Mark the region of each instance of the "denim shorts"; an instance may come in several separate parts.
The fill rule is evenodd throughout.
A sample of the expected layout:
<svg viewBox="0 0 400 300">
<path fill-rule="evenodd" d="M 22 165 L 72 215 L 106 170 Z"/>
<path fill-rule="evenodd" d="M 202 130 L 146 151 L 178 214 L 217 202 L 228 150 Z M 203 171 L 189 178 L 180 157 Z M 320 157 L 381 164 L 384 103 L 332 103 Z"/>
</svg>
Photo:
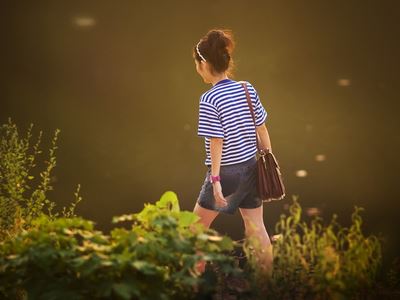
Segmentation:
<svg viewBox="0 0 400 300">
<path fill-rule="evenodd" d="M 212 184 L 209 180 L 209 176 L 211 175 L 211 166 L 208 166 L 208 168 L 203 185 L 200 192 L 197 202 L 201 207 L 232 215 L 236 212 L 237 208 L 255 208 L 260 207 L 263 203 L 261 199 L 258 196 L 256 184 L 257 176 L 257 161 L 255 156 L 247 161 L 236 164 L 223 166 L 220 167 L 220 180 L 223 194 L 228 203 L 227 205 L 223 207 L 217 206 L 214 197 Z"/>
</svg>

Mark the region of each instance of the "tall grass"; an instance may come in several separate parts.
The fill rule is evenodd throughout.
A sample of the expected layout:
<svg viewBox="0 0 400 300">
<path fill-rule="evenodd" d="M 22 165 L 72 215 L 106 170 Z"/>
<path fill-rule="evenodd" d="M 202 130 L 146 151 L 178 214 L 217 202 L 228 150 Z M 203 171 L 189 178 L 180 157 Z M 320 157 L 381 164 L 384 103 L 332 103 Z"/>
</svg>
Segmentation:
<svg viewBox="0 0 400 300">
<path fill-rule="evenodd" d="M 361 297 L 365 296 L 374 289 L 378 272 L 382 266 L 382 238 L 375 235 L 366 236 L 362 231 L 362 218 L 360 214 L 363 208 L 355 206 L 351 219 L 351 226 L 347 228 L 340 225 L 337 221 L 337 215 L 334 214 L 329 224 L 324 225 L 321 217 L 315 215 L 309 223 L 302 219 L 302 209 L 297 197 L 293 196 L 293 201 L 289 208 L 290 216 L 282 214 L 275 227 L 276 234 L 273 249 L 274 260 L 272 277 L 260 286 L 259 275 L 256 271 L 252 274 L 255 284 L 252 288 L 259 291 L 258 295 L 266 296 L 270 299 L 302 299 L 311 297 L 313 299 L 331 299 L 356 296 Z M 253 270 L 257 270 L 258 266 L 254 264 L 254 260 L 248 260 Z M 245 244 L 246 253 L 252 254 L 249 244 Z M 258 246 L 253 243 L 253 248 Z"/>
<path fill-rule="evenodd" d="M 56 129 L 51 140 L 51 145 L 48 151 L 48 156 L 42 161 L 38 161 L 43 151 L 39 148 L 42 140 L 42 130 L 33 142 L 33 124 L 31 124 L 25 133 L 21 134 L 18 129 L 16 124 L 9 118 L 7 123 L 0 125 L 0 240 L 14 235 L 21 231 L 29 228 L 32 221 L 42 213 L 46 213 L 49 217 L 54 218 L 58 217 L 60 213 L 52 213 L 56 203 L 48 198 L 48 192 L 53 190 L 52 181 L 52 173 L 56 165 L 56 157 L 57 141 L 60 130 Z M 75 216 L 74 209 L 76 204 L 83 199 L 79 196 L 80 185 L 78 185 L 73 203 L 67 208 L 63 207 L 62 216 Z"/>
<path fill-rule="evenodd" d="M 156 204 L 145 203 L 142 212 L 113 217 L 113 224 L 128 222 L 129 228 L 115 227 L 109 236 L 96 230 L 92 222 L 76 216 L 74 208 L 83 199 L 79 196 L 80 184 L 75 193 L 75 199 L 69 208 L 64 207 L 60 213 L 52 213 L 56 203 L 49 199 L 48 192 L 53 189 L 51 179 L 56 163 L 55 153 L 59 130 L 55 131 L 47 157 L 37 169 L 42 131 L 33 143 L 32 124 L 24 134 L 20 134 L 15 124 L 10 120 L 0 128 L 0 297 L 7 299 L 122 299 L 212 299 L 225 299 L 229 293 L 240 299 L 372 299 L 377 296 L 377 276 L 382 270 L 382 238 L 372 234 L 367 236 L 362 231 L 362 207 L 356 206 L 351 216 L 351 225 L 347 228 L 338 223 L 336 214 L 326 226 L 320 216 L 313 216 L 309 222 L 304 221 L 298 197 L 294 196 L 289 208 L 289 215 L 282 214 L 276 224 L 272 247 L 273 261 L 272 276 L 267 276 L 262 272 L 257 255 L 265 249 L 260 249 L 257 238 L 248 238 L 241 244 L 202 226 L 194 213 L 180 210 L 178 199 L 174 193 L 166 192 Z M 387 276 L 388 286 L 396 290 L 400 287 L 400 261 L 395 261 Z M 201 260 L 206 260 L 209 266 L 204 274 L 199 274 L 195 266 Z M 239 264 L 233 252 L 240 247 L 244 257 L 245 264 Z"/>
</svg>

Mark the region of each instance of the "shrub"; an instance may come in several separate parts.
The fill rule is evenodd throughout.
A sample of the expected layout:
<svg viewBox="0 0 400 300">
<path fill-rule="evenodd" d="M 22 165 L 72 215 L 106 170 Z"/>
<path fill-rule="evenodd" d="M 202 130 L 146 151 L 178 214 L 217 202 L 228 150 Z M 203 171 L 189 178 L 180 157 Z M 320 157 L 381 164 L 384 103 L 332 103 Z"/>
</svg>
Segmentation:
<svg viewBox="0 0 400 300">
<path fill-rule="evenodd" d="M 214 277 L 199 276 L 195 267 L 200 258 L 216 265 L 227 274 L 239 274 L 240 270 L 234 266 L 233 258 L 226 254 L 233 249 L 234 242 L 228 237 L 219 235 L 214 229 L 206 229 L 201 223 L 195 222 L 199 219 L 193 212 L 181 211 L 175 193 L 166 192 L 156 204 L 146 204 L 143 210 L 139 213 L 114 217 L 113 223 L 127 221 L 133 223 L 130 229 L 119 227 L 113 229 L 109 236 L 93 229 L 93 222 L 77 217 L 51 219 L 44 214 L 32 221 L 32 226 L 29 231 L 20 233 L 12 240 L 10 239 L 0 245 L 0 281 L 2 285 L 0 289 L 3 296 L 15 300 L 19 291 L 24 290 L 29 299 L 189 299 L 194 299 L 193 286 L 202 285 L 204 295 L 212 293 L 215 289 Z M 201 251 L 202 255 L 196 252 Z"/>
<path fill-rule="evenodd" d="M 289 208 L 290 216 L 282 215 L 275 228 L 277 238 L 273 240 L 273 268 L 272 277 L 264 277 L 255 254 L 260 251 L 257 238 L 247 238 L 242 245 L 226 236 L 220 236 L 216 230 L 204 228 L 194 213 L 180 210 L 178 199 L 173 192 L 167 192 L 154 204 L 146 203 L 141 212 L 113 217 L 112 223 L 117 224 L 128 221 L 128 227 L 116 227 L 108 235 L 94 229 L 94 222 L 75 215 L 74 208 L 81 199 L 79 195 L 80 184 L 75 193 L 75 200 L 68 209 L 63 208 L 62 215 L 51 212 L 55 205 L 46 194 L 51 190 L 51 174 L 56 164 L 55 152 L 59 129 L 55 131 L 44 169 L 38 172 L 40 178 L 35 185 L 33 170 L 35 166 L 42 135 L 41 130 L 35 144 L 31 144 L 33 124 L 29 127 L 25 136 L 20 136 L 16 126 L 10 120 L 0 128 L 0 299 L 13 299 L 209 299 L 213 296 L 218 296 L 222 299 L 229 293 L 235 294 L 237 299 L 310 299 L 365 298 L 372 295 L 376 284 L 376 278 L 382 264 L 381 240 L 375 235 L 365 236 L 361 230 L 362 220 L 360 212 L 364 209 L 356 206 L 352 216 L 352 224 L 348 229 L 337 223 L 335 214 L 326 227 L 317 215 L 308 223 L 301 219 L 302 209 L 295 196 Z M 390 288 L 399 288 L 399 264 L 396 260 L 387 276 Z M 240 247 L 245 256 L 245 264 L 239 267 L 238 258 L 231 255 L 233 250 Z M 209 267 L 204 274 L 199 274 L 195 268 L 199 260 L 207 260 Z M 199 292 L 193 293 L 196 286 Z"/>
<path fill-rule="evenodd" d="M 270 299 L 330 299 L 338 297 L 365 296 L 374 288 L 376 276 L 382 264 L 381 240 L 375 235 L 365 236 L 361 229 L 362 219 L 359 213 L 363 208 L 356 206 L 352 216 L 352 225 L 347 229 L 336 222 L 338 216 L 334 214 L 330 223 L 324 227 L 320 216 L 314 216 L 309 224 L 301 219 L 301 207 L 295 196 L 289 209 L 290 216 L 282 214 L 280 220 L 275 227 L 277 239 L 273 243 L 274 264 L 272 277 L 261 286 L 254 286 L 254 290 L 259 291 L 259 296 L 266 297 Z M 255 278 L 252 282 L 257 283 L 257 272 L 248 273 Z M 251 249 L 245 244 L 246 252 L 251 253 Z M 252 265 L 252 270 L 257 270 L 257 266 Z"/>
<path fill-rule="evenodd" d="M 14 235 L 21 231 L 29 228 L 32 220 L 41 214 L 47 209 L 47 213 L 50 218 L 56 218 L 60 213 L 53 214 L 52 211 L 56 204 L 52 201 L 48 199 L 47 192 L 53 190 L 51 183 L 52 172 L 56 164 L 55 150 L 58 148 L 56 144 L 60 130 L 57 128 L 51 142 L 48 159 L 44 161 L 44 168 L 41 172 L 36 170 L 36 164 L 37 156 L 43 151 L 39 148 L 42 137 L 42 131 L 40 131 L 36 141 L 32 143 L 32 134 L 33 124 L 31 124 L 27 130 L 25 135 L 20 135 L 17 126 L 9 118 L 7 123 L 0 126 L 0 240 Z M 64 207 L 62 211 L 63 216 L 75 216 L 74 211 L 75 205 L 82 199 L 79 195 L 80 185 L 78 185 L 75 195 L 75 200 L 69 208 Z M 35 178 L 34 173 L 35 171 L 39 174 L 40 178 L 34 186 Z"/>
</svg>

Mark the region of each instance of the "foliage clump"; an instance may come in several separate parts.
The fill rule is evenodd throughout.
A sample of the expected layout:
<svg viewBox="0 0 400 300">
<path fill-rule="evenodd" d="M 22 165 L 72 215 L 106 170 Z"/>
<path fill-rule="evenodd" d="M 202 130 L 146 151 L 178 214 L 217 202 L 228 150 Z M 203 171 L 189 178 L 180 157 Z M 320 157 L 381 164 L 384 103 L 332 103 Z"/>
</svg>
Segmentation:
<svg viewBox="0 0 400 300">
<path fill-rule="evenodd" d="M 40 144 L 42 140 L 42 131 L 40 131 L 35 141 L 32 141 L 33 137 L 32 131 L 33 124 L 30 125 L 25 134 L 20 134 L 16 124 L 9 118 L 7 123 L 0 126 L 0 239 L 9 238 L 20 231 L 25 230 L 29 228 L 32 220 L 44 213 L 53 219 L 60 215 L 58 212 L 53 214 L 53 209 L 56 205 L 54 202 L 48 199 L 48 192 L 53 190 L 52 181 L 52 174 L 53 170 L 56 165 L 56 157 L 55 152 L 57 148 L 57 141 L 60 130 L 56 129 L 52 139 L 47 159 L 44 161 L 42 170 L 37 170 L 37 158 L 43 152 L 40 148 Z M 75 199 L 69 208 L 63 207 L 62 213 L 64 217 L 75 216 L 74 209 L 77 203 L 83 199 L 79 196 L 80 185 L 78 185 L 75 195 Z M 37 178 L 34 177 L 38 173 Z"/>
<path fill-rule="evenodd" d="M 353 224 L 348 228 L 341 226 L 337 221 L 337 215 L 333 214 L 330 224 L 324 225 L 322 218 L 317 215 L 313 216 L 311 222 L 308 223 L 301 218 L 302 209 L 295 195 L 289 208 L 290 216 L 282 214 L 275 227 L 275 240 L 273 244 L 273 276 L 265 284 L 253 287 L 262 295 L 271 299 L 322 299 L 345 298 L 353 296 L 365 297 L 374 290 L 378 273 L 381 269 L 382 263 L 382 255 L 381 238 L 375 235 L 365 236 L 361 229 L 362 221 L 360 213 L 364 208 L 356 206 L 351 218 Z M 259 282 L 255 271 L 253 282 Z M 252 265 L 253 270 L 257 269 L 257 265 Z"/>
<path fill-rule="evenodd" d="M 215 290 L 214 278 L 200 275 L 195 267 L 201 258 L 216 265 L 227 274 L 237 274 L 241 271 L 234 266 L 233 258 L 227 254 L 233 249 L 233 242 L 229 237 L 219 235 L 215 230 L 205 228 L 202 224 L 197 222 L 198 216 L 188 211 L 181 211 L 175 194 L 167 191 L 155 205 L 147 203 L 144 209 L 139 213 L 114 217 L 113 223 L 127 221 L 132 223 L 130 228 L 117 227 L 108 235 L 93 229 L 93 222 L 78 217 L 50 219 L 45 214 L 33 220 L 31 229 L 18 235 L 13 239 L 1 244 L 0 249 L 0 283 L 0 296 L 14 300 L 19 291 L 24 290 L 30 299 L 189 299 L 194 299 L 194 288 L 201 285 L 203 295 L 209 294 Z"/>
<path fill-rule="evenodd" d="M 379 296 L 376 279 L 382 265 L 381 239 L 374 235 L 365 236 L 362 230 L 361 207 L 355 207 L 350 228 L 342 227 L 334 214 L 329 224 L 324 225 L 321 217 L 315 216 L 308 223 L 302 219 L 302 209 L 295 196 L 289 208 L 290 216 L 282 214 L 276 225 L 272 246 L 273 260 L 272 276 L 265 277 L 261 270 L 257 254 L 264 252 L 259 247 L 257 237 L 247 237 L 242 244 L 198 223 L 199 217 L 192 212 L 181 210 L 175 193 L 167 191 L 156 204 L 145 203 L 143 210 L 138 213 L 115 216 L 112 221 L 117 226 L 127 222 L 128 226 L 115 227 L 108 235 L 96 230 L 92 221 L 76 216 L 73 209 L 81 199 L 79 195 L 80 184 L 75 193 L 75 200 L 68 209 L 63 208 L 62 215 L 51 212 L 56 204 L 48 199 L 48 191 L 53 189 L 51 184 L 52 172 L 56 164 L 55 152 L 59 129 L 55 131 L 44 167 L 34 173 L 42 135 L 41 130 L 36 141 L 32 144 L 32 123 L 24 136 L 20 135 L 15 124 L 10 121 L 0 127 L 0 299 L 7 299 L 166 299 L 226 299 L 233 295 L 238 299 L 366 299 Z M 400 263 L 397 259 L 387 275 L 389 287 L 394 290 L 400 287 Z M 201 259 L 209 263 L 204 274 L 200 274 L 196 267 Z M 244 264 L 240 265 L 238 257 L 232 255 L 235 249 L 244 254 Z"/>
</svg>

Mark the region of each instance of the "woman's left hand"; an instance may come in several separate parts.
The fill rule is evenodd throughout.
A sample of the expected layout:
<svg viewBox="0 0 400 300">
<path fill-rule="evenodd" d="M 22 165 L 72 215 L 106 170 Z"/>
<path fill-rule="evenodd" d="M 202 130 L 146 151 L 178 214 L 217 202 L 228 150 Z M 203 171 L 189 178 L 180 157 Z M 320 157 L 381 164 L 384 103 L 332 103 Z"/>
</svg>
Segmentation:
<svg viewBox="0 0 400 300">
<path fill-rule="evenodd" d="M 225 207 L 228 203 L 224 196 L 223 197 L 222 189 L 221 185 L 219 181 L 218 181 L 214 183 L 213 184 L 213 192 L 214 196 L 217 206 L 221 207 Z"/>
</svg>

